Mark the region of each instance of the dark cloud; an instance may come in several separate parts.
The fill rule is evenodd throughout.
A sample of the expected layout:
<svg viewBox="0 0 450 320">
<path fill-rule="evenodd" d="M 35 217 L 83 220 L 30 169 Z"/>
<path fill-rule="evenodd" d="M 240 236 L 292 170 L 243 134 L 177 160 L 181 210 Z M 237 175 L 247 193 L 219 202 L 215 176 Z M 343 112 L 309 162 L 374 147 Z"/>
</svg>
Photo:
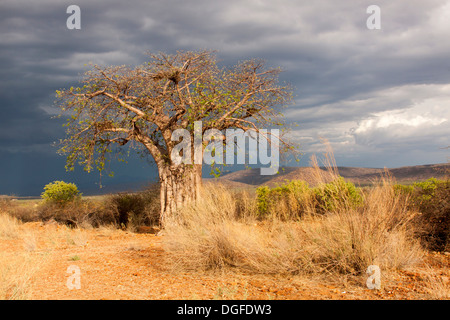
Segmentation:
<svg viewBox="0 0 450 320">
<path fill-rule="evenodd" d="M 51 177 L 65 176 L 63 159 L 57 156 L 51 144 L 63 136 L 62 120 L 52 119 L 55 90 L 77 84 L 89 63 L 108 65 L 122 64 L 135 65 L 145 62 L 145 52 L 209 49 L 217 50 L 223 65 L 230 65 L 244 59 L 257 57 L 266 59 L 269 65 L 283 67 L 282 80 L 290 82 L 295 87 L 296 101 L 286 112 L 287 120 L 301 124 L 292 134 L 302 143 L 302 150 L 307 154 L 323 150 L 318 138 L 322 136 L 329 139 L 341 164 L 357 166 L 384 166 L 444 162 L 448 152 L 439 148 L 449 145 L 450 63 L 449 21 L 450 1 L 376 1 L 381 10 L 382 30 L 366 29 L 367 8 L 373 1 L 270 1 L 258 0 L 244 1 L 144 1 L 78 1 L 81 11 L 81 30 L 66 29 L 67 8 L 73 1 L 42 0 L 33 2 L 22 0 L 3 0 L 0 4 L 0 167 L 0 193 L 7 193 L 10 186 L 17 193 L 28 193 L 32 185 L 40 186 Z M 79 169 L 72 179 L 82 179 L 83 173 Z M 139 170 L 130 168 L 127 172 L 128 177 Z"/>
</svg>

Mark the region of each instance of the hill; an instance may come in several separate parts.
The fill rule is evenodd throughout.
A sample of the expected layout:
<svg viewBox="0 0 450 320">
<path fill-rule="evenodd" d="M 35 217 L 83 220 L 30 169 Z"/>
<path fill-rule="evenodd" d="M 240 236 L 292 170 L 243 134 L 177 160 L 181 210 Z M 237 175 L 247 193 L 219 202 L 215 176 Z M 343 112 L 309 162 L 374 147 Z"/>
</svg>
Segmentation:
<svg viewBox="0 0 450 320">
<path fill-rule="evenodd" d="M 410 166 L 389 169 L 379 168 L 345 167 L 336 167 L 338 173 L 347 180 L 362 186 L 371 184 L 386 172 L 389 172 L 399 183 L 406 184 L 425 180 L 432 177 L 439 179 L 447 179 L 450 171 L 450 164 L 446 163 L 444 164 L 437 164 Z M 260 175 L 260 169 L 250 169 L 242 170 L 230 173 L 215 179 L 203 179 L 207 182 L 217 181 L 233 188 L 253 188 L 262 185 L 272 186 L 283 183 L 286 180 L 303 180 L 312 185 L 317 181 L 317 173 L 313 167 L 284 167 L 280 169 L 278 174 L 271 176 Z M 326 168 L 319 168 L 327 181 L 327 176 L 331 177 Z"/>
</svg>

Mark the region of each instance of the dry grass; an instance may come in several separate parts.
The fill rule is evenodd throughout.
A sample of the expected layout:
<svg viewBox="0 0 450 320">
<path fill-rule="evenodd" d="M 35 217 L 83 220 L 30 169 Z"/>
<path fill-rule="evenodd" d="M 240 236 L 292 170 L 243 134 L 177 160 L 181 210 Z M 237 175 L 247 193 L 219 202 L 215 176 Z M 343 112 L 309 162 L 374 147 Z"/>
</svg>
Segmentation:
<svg viewBox="0 0 450 320">
<path fill-rule="evenodd" d="M 311 211 L 300 219 L 294 220 L 279 219 L 273 216 L 261 221 L 257 215 L 255 200 L 245 193 L 236 195 L 224 188 L 208 186 L 202 198 L 195 206 L 187 207 L 180 211 L 176 217 L 168 218 L 165 232 L 164 243 L 170 264 L 176 269 L 201 271 L 234 268 L 252 273 L 269 274 L 317 274 L 332 273 L 357 275 L 363 273 L 370 264 L 377 264 L 384 270 L 402 269 L 411 266 L 420 261 L 423 254 L 420 244 L 414 237 L 411 221 L 416 213 L 407 210 L 407 199 L 397 197 L 393 190 L 393 182 L 389 177 L 385 177 L 372 189 L 364 193 L 364 204 L 360 207 L 352 209 L 344 204 L 325 214 L 316 213 Z M 317 181 L 323 180 L 316 162 Z"/>
<path fill-rule="evenodd" d="M 0 300 L 15 300 L 30 299 L 34 296 L 32 290 L 34 280 L 47 264 L 54 258 L 53 253 L 59 250 L 72 247 L 84 247 L 88 245 L 89 236 L 88 230 L 79 228 L 73 229 L 64 225 L 52 224 L 44 224 L 40 226 L 34 223 L 28 224 L 22 223 L 15 218 L 3 213 L 0 217 L 1 234 L 0 241 L 4 241 L 8 243 L 8 250 L 0 251 Z M 113 234 L 121 231 L 105 226 L 98 229 L 98 234 Z"/>
<path fill-rule="evenodd" d="M 42 261 L 29 252 L 23 252 L 11 254 L 8 254 L 4 252 L 0 252 L 0 300 L 18 300 L 29 299 L 31 296 L 31 288 L 30 283 L 33 276 L 41 267 Z"/>
<path fill-rule="evenodd" d="M 419 241 L 415 239 L 411 227 L 411 221 L 416 213 L 407 210 L 407 201 L 402 200 L 394 195 L 392 185 L 389 180 L 383 180 L 376 187 L 365 193 L 364 205 L 357 209 L 341 209 L 323 216 L 313 216 L 301 223 L 310 252 L 312 256 L 311 261 L 315 268 L 319 267 L 325 270 L 336 270 L 343 273 L 358 273 L 364 271 L 367 266 L 374 264 L 384 269 L 402 269 L 419 262 L 423 254 Z"/>
<path fill-rule="evenodd" d="M 29 232 L 24 232 L 22 237 L 23 239 L 23 248 L 27 251 L 32 252 L 36 250 L 37 248 L 37 241 L 36 237 L 34 233 L 27 231 Z"/>
<path fill-rule="evenodd" d="M 34 273 L 38 270 L 42 260 L 40 257 L 35 257 L 32 252 L 35 250 L 36 246 L 34 235 L 30 233 L 24 233 L 21 229 L 21 223 L 14 217 L 2 212 L 0 215 L 0 240 L 15 240 L 24 239 L 22 250 L 11 252 L 0 252 L 0 300 L 11 299 L 28 299 L 30 296 L 30 280 Z"/>
<path fill-rule="evenodd" d="M 18 237 L 19 227 L 19 222 L 16 218 L 12 217 L 8 214 L 3 212 L 0 212 L 0 239 L 9 239 L 16 238 Z"/>
<path fill-rule="evenodd" d="M 69 245 L 82 246 L 86 246 L 88 243 L 88 237 L 87 232 L 83 229 L 76 228 L 78 229 L 68 229 L 66 235 L 67 242 Z"/>
<path fill-rule="evenodd" d="M 440 276 L 435 274 L 429 266 L 424 278 L 425 288 L 431 299 L 440 300 L 446 300 L 450 299 L 450 285 L 449 278 Z"/>
<path fill-rule="evenodd" d="M 44 231 L 38 232 L 31 225 L 27 225 L 21 222 L 16 218 L 6 213 L 2 212 L 0 215 L 0 241 L 8 242 L 8 250 L 4 250 L 0 251 L 0 300 L 15 300 L 28 299 L 32 298 L 32 283 L 34 278 L 42 269 L 47 262 L 53 251 L 70 245 L 79 246 L 86 246 L 88 242 L 88 236 L 86 230 L 80 229 L 73 229 L 56 224 L 52 224 L 42 225 Z"/>
<path fill-rule="evenodd" d="M 12 217 L 16 218 L 20 221 L 24 222 L 33 221 L 37 221 L 39 217 L 38 216 L 38 209 L 37 211 L 39 201 L 33 200 L 18 200 L 20 201 L 9 199 L 0 199 L 0 212 L 8 213 Z"/>
</svg>

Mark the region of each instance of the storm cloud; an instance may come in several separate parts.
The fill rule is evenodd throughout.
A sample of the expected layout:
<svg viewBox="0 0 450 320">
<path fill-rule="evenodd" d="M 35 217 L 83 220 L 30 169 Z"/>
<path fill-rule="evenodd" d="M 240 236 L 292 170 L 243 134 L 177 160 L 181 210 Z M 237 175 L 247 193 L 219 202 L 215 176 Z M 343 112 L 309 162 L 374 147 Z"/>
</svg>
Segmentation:
<svg viewBox="0 0 450 320">
<path fill-rule="evenodd" d="M 275 1 L 263 0 L 241 1 L 147 1 L 143 0 L 111 1 L 2 0 L 0 7 L 0 194 L 38 195 L 43 185 L 55 179 L 66 179 L 78 182 L 88 188 L 98 183 L 98 175 L 84 173 L 80 167 L 72 173 L 64 173 L 64 157 L 57 155 L 53 143 L 64 137 L 63 119 L 55 119 L 56 111 L 53 103 L 55 90 L 76 85 L 90 64 L 109 65 L 137 65 L 146 62 L 146 52 L 211 49 L 216 51 L 222 65 L 226 66 L 250 58 L 264 58 L 269 66 L 281 66 L 285 71 L 280 78 L 294 86 L 295 100 L 284 112 L 288 121 L 297 123 L 290 135 L 300 143 L 304 156 L 301 165 L 308 165 L 307 156 L 325 150 L 320 138 L 328 139 L 335 153 L 338 164 L 347 166 L 384 167 L 446 162 L 450 152 L 443 148 L 449 145 L 450 127 L 450 1 L 309 1 Z M 104 184 L 156 179 L 155 168 L 132 160 L 133 165 L 122 166 L 114 179 L 106 180 Z M 69 30 L 66 25 L 68 6 L 73 4 L 81 7 L 81 30 Z M 368 6 L 374 4 L 381 8 L 381 30 L 369 30 L 366 25 Z"/>
</svg>

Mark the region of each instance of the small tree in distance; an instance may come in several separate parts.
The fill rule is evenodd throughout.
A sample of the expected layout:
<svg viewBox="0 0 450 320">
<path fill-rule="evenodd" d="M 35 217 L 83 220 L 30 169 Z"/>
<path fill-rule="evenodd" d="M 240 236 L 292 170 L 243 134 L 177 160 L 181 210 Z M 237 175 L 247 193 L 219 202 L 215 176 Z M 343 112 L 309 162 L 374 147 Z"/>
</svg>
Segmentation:
<svg viewBox="0 0 450 320">
<path fill-rule="evenodd" d="M 79 191 L 77 187 L 74 183 L 67 183 L 63 181 L 55 181 L 48 184 L 44 186 L 44 191 L 41 195 L 42 199 L 47 202 L 51 202 L 60 205 L 64 205 L 71 201 L 73 201 L 80 198 L 82 194 Z"/>
<path fill-rule="evenodd" d="M 177 209 L 199 197 L 202 165 L 178 163 L 174 162 L 171 155 L 177 142 L 172 140 L 172 133 L 178 129 L 188 129 L 194 139 L 193 127 L 195 121 L 202 121 L 202 134 L 209 129 L 224 130 L 230 128 L 259 131 L 263 128 L 281 126 L 277 107 L 286 105 L 291 99 L 291 90 L 289 86 L 278 84 L 279 68 L 265 68 L 263 61 L 257 59 L 241 62 L 229 69 L 219 68 L 214 54 L 208 50 L 198 52 L 178 52 L 174 54 L 151 54 L 149 63 L 134 68 L 123 66 L 100 67 L 96 66 L 86 73 L 80 87 L 57 91 L 58 105 L 63 113 L 68 112 L 70 116 L 67 123 L 67 137 L 61 141 L 62 145 L 60 152 L 67 155 L 67 169 L 72 170 L 77 162 L 90 172 L 94 167 L 101 171 L 105 169 L 105 164 L 115 148 L 130 144 L 151 157 L 155 161 L 159 173 L 161 208 L 161 224 L 167 215 L 173 214 Z M 292 148 L 289 144 L 280 139 L 284 148 Z M 204 152 L 205 144 L 201 145 Z M 268 135 L 269 143 L 272 138 Z"/>
</svg>

